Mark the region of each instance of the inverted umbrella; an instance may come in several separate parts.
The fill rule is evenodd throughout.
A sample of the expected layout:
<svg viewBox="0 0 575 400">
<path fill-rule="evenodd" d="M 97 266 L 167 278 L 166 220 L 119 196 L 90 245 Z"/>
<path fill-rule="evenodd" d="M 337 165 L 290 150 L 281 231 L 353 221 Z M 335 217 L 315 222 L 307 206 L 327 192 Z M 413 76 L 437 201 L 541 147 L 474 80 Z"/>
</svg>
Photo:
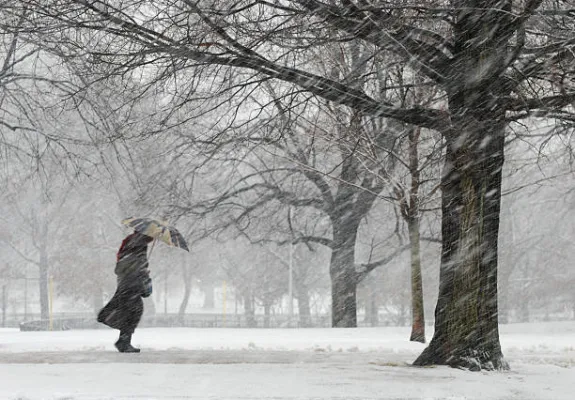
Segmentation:
<svg viewBox="0 0 575 400">
<path fill-rule="evenodd" d="M 187 251 L 189 251 L 186 241 L 178 230 L 174 227 L 167 224 L 166 222 L 150 218 L 139 218 L 132 217 L 122 220 L 122 223 L 138 232 L 159 240 L 160 240 L 170 246 L 182 248 Z"/>
</svg>

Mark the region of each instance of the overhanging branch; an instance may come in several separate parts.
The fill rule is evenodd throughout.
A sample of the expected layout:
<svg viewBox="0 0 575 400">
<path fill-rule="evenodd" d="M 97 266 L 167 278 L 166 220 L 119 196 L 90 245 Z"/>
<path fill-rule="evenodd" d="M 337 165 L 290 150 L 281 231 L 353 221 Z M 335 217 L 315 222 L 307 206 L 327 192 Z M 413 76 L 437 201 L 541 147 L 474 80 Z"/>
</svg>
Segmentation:
<svg viewBox="0 0 575 400">
<path fill-rule="evenodd" d="M 557 111 L 557 109 L 571 105 L 575 100 L 575 91 L 563 94 L 536 98 L 530 98 L 524 99 L 520 98 L 516 99 L 509 99 L 507 102 L 507 111 L 514 112 L 542 110 Z"/>
<path fill-rule="evenodd" d="M 388 48 L 410 62 L 416 60 L 419 68 L 430 78 L 439 83 L 444 83 L 450 73 L 451 58 L 437 47 L 441 46 L 448 51 L 451 47 L 448 41 L 435 34 L 428 34 L 423 30 L 407 25 L 397 26 L 397 20 L 374 8 L 369 12 L 363 10 L 356 6 L 352 2 L 348 2 L 345 8 L 338 7 L 314 0 L 298 0 L 299 4 L 319 18 L 324 20 L 334 27 L 355 37 L 360 38 L 381 48 Z M 385 31 L 383 24 L 395 27 Z M 426 38 L 421 40 L 417 39 L 423 36 Z"/>
<path fill-rule="evenodd" d="M 361 281 L 372 271 L 376 268 L 383 265 L 387 264 L 395 258 L 404 251 L 411 247 L 410 243 L 405 245 L 401 246 L 392 253 L 386 257 L 372 263 L 362 264 L 358 264 L 355 269 L 357 274 L 357 282 Z"/>
<path fill-rule="evenodd" d="M 393 118 L 408 123 L 431 129 L 441 129 L 448 121 L 448 114 L 442 111 L 417 106 L 409 109 L 395 107 L 391 104 L 376 100 L 372 98 L 362 91 L 336 81 L 299 69 L 277 64 L 258 54 L 252 50 L 246 51 L 239 47 L 235 46 L 236 52 L 223 46 L 224 52 L 219 54 L 200 49 L 198 45 L 175 40 L 162 33 L 137 23 L 120 13 L 118 17 L 105 2 L 92 2 L 85 0 L 74 0 L 77 4 L 81 5 L 100 17 L 104 21 L 97 23 L 91 23 L 84 27 L 96 31 L 106 32 L 138 44 L 150 51 L 206 64 L 219 65 L 244 68 L 259 72 L 267 76 L 297 85 L 306 90 L 329 101 L 348 106 L 369 115 Z M 66 23 L 73 27 L 83 25 L 71 17 Z M 207 49 L 221 48 L 217 43 Z"/>
</svg>

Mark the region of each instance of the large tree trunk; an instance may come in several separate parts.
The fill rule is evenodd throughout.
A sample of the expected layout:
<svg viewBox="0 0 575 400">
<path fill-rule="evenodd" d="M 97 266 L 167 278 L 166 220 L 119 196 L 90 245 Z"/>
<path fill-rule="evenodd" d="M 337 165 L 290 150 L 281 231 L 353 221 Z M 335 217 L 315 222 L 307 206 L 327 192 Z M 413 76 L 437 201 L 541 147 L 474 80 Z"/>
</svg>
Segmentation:
<svg viewBox="0 0 575 400">
<path fill-rule="evenodd" d="M 501 114 L 490 110 L 483 109 L 473 113 L 469 109 L 454 122 L 454 135 L 446 137 L 447 141 L 445 168 L 442 179 L 442 235 L 443 239 L 439 295 L 435 313 L 435 332 L 431 343 L 417 359 L 414 365 L 442 364 L 473 369 L 499 369 L 508 367 L 503 358 L 499 340 L 497 297 L 497 257 L 502 171 L 504 156 L 504 122 Z"/>
<path fill-rule="evenodd" d="M 332 294 L 332 327 L 346 328 L 349 327 L 357 327 L 357 306 L 356 291 L 358 282 L 354 264 L 355 260 L 354 250 L 357 229 L 349 229 L 353 227 L 347 225 L 345 229 L 337 229 L 337 225 L 334 225 L 335 246 L 332 250 L 330 266 L 330 271 Z"/>
<path fill-rule="evenodd" d="M 411 263 L 411 274 L 412 318 L 412 328 L 410 337 L 410 341 L 425 343 L 425 326 L 424 305 L 420 250 L 420 234 L 419 217 L 413 217 L 408 224 L 408 228 L 410 237 Z"/>
<path fill-rule="evenodd" d="M 478 11 L 475 7 L 477 1 L 463 0 L 458 3 L 461 8 L 456 17 L 454 27 L 454 54 L 451 75 L 446 83 L 451 123 L 442 131 L 446 144 L 445 164 L 441 182 L 442 192 L 442 250 L 439 295 L 435 312 L 435 330 L 433 339 L 416 361 L 416 365 L 442 364 L 474 370 L 508 368 L 508 364 L 504 361 L 499 340 L 497 275 L 498 271 L 498 240 L 501 199 L 502 172 L 504 160 L 505 118 L 506 102 L 514 83 L 503 76 L 511 36 L 508 27 L 513 17 L 511 0 L 485 0 L 482 4 L 484 10 Z"/>
</svg>

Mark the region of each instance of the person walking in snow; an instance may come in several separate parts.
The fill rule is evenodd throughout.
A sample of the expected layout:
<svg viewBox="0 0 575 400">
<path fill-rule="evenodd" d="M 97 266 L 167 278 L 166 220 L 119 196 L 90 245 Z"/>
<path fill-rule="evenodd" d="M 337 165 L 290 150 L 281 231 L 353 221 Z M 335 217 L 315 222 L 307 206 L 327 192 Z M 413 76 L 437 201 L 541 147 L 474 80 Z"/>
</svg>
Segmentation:
<svg viewBox="0 0 575 400">
<path fill-rule="evenodd" d="M 131 345 L 131 338 L 142 316 L 144 307 L 142 297 L 149 297 L 152 292 L 152 286 L 148 268 L 147 247 L 153 238 L 135 231 L 124 239 L 118 252 L 115 273 L 117 277 L 117 288 L 112 298 L 98 314 L 97 321 L 120 331 L 119 338 L 115 345 L 118 351 L 124 353 L 132 353 L 141 351 Z"/>
</svg>

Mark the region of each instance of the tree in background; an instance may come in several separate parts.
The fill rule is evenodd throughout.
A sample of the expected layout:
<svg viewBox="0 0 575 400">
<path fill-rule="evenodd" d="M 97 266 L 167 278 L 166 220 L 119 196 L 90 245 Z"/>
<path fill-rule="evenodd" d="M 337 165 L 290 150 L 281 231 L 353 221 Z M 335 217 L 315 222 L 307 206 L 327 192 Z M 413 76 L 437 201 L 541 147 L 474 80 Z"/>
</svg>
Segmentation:
<svg viewBox="0 0 575 400">
<path fill-rule="evenodd" d="M 381 116 L 441 132 L 446 144 L 444 171 L 441 178 L 442 200 L 442 259 L 434 338 L 416 361 L 416 365 L 443 364 L 474 369 L 508 368 L 500 348 L 497 319 L 497 247 L 505 132 L 508 123 L 533 116 L 569 119 L 572 100 L 573 32 L 566 28 L 574 20 L 566 4 L 549 0 L 485 0 L 478 8 L 475 0 L 430 1 L 412 6 L 392 1 L 368 8 L 350 1 L 326 3 L 314 0 L 293 0 L 285 4 L 253 2 L 200 4 L 189 1 L 180 2 L 160 1 L 145 5 L 137 0 L 124 2 L 117 9 L 104 1 L 89 3 L 79 0 L 68 0 L 52 4 L 26 0 L 25 7 L 17 1 L 11 11 L 31 10 L 28 31 L 44 35 L 46 45 L 57 43 L 47 32 L 57 32 L 55 36 L 69 42 L 73 29 L 99 40 L 92 46 L 75 46 L 92 57 L 90 62 L 113 66 L 114 73 L 140 70 L 142 65 L 152 63 L 158 72 L 157 79 L 175 79 L 199 62 L 198 71 L 221 76 L 241 69 L 245 74 L 244 88 L 271 78 L 294 84 L 302 90 L 349 107 L 365 115 Z M 437 106 L 404 108 L 381 100 L 378 93 L 356 88 L 345 79 L 323 76 L 305 68 L 306 63 L 323 43 L 343 40 L 364 42 L 379 52 L 392 53 L 403 58 L 423 80 L 422 84 L 436 85 L 444 96 Z M 188 101 L 186 93 L 175 100 L 179 105 Z M 218 80 L 224 91 L 231 89 L 224 80 Z M 350 300 L 344 306 L 355 307 Z"/>
<path fill-rule="evenodd" d="M 7 196 L 7 203 L 4 207 L 9 210 L 3 217 L 4 227 L 16 227 L 20 229 L 5 231 L 1 240 L 20 258 L 21 262 L 30 263 L 38 268 L 38 281 L 40 314 L 42 320 L 48 320 L 50 303 L 49 294 L 49 280 L 55 257 L 63 249 L 54 238 L 61 237 L 66 228 L 64 222 L 59 218 L 61 210 L 67 200 L 65 195 L 55 199 L 50 197 L 45 186 L 36 184 L 26 185 L 18 184 L 11 196 Z"/>
<path fill-rule="evenodd" d="M 270 327 L 270 321 L 273 306 L 278 305 L 287 291 L 287 271 L 280 266 L 276 257 L 259 245 L 246 246 L 245 240 L 238 239 L 228 242 L 224 248 L 221 267 L 228 281 L 235 287 L 240 299 L 242 300 L 244 313 L 248 327 L 257 327 L 257 322 L 255 316 L 256 307 L 258 303 L 264 310 L 264 316 L 263 327 Z"/>
<path fill-rule="evenodd" d="M 8 11 L 9 7 L 4 1 L 0 6 L 0 14 L 2 18 L 0 48 L 0 82 L 3 88 L 0 97 L 0 145 L 2 150 L 0 178 L 5 189 L 3 193 L 4 209 L 8 211 L 3 217 L 4 222 L 21 228 L 7 231 L 2 240 L 9 247 L 21 266 L 31 264 L 38 268 L 37 277 L 31 278 L 22 272 L 25 268 L 21 267 L 17 278 L 27 280 L 32 279 L 38 281 L 38 288 L 41 318 L 47 321 L 49 312 L 49 281 L 51 277 L 63 284 L 60 293 L 84 298 L 87 292 L 74 289 L 82 280 L 75 281 L 70 287 L 61 273 L 65 270 L 60 263 L 73 258 L 65 253 L 75 233 L 80 237 L 80 226 L 73 223 L 73 213 L 66 214 L 70 201 L 69 197 L 82 178 L 88 176 L 97 179 L 102 171 L 98 170 L 102 163 L 100 148 L 94 141 L 93 131 L 102 132 L 106 127 L 96 125 L 87 115 L 94 112 L 92 99 L 86 98 L 82 100 L 72 96 L 78 91 L 78 79 L 73 70 L 62 66 L 61 60 L 22 32 L 24 15 L 15 16 Z M 76 253 L 73 261 L 82 265 L 93 264 L 93 255 L 88 259 Z M 95 296 L 89 300 L 95 303 L 102 301 Z M 106 118 L 110 122 L 115 119 L 109 114 Z"/>
<path fill-rule="evenodd" d="M 332 283 L 332 326 L 337 327 L 357 327 L 356 302 L 356 286 L 368 272 L 386 261 L 377 260 L 358 268 L 355 256 L 356 239 L 361 223 L 386 186 L 386 181 L 375 176 L 371 169 L 382 169 L 383 161 L 361 156 L 363 152 L 377 152 L 393 134 L 390 127 L 381 126 L 371 132 L 360 122 L 361 116 L 333 110 L 332 117 L 299 114 L 297 107 L 276 100 L 277 111 L 264 120 L 264 127 L 247 134 L 254 149 L 239 152 L 237 170 L 231 170 L 229 188 L 200 207 L 192 207 L 190 211 L 203 208 L 202 214 L 219 209 L 229 209 L 229 220 L 240 229 L 246 224 L 252 228 L 256 217 L 264 221 L 275 220 L 281 223 L 257 232 L 259 236 L 282 243 L 322 244 L 331 250 L 330 272 Z M 247 139 L 230 140 L 226 147 L 216 141 L 215 145 L 229 163 L 233 161 L 231 147 Z M 356 142 L 350 133 L 362 130 Z M 269 128 L 275 119 L 280 125 L 273 130 Z M 311 102 L 306 102 L 306 109 L 313 109 Z M 288 214 L 287 219 L 277 216 Z M 326 153 L 325 148 L 333 149 Z"/>
<path fill-rule="evenodd" d="M 421 250 L 421 240 L 441 242 L 439 238 L 428 237 L 422 238 L 421 233 L 422 216 L 424 212 L 437 208 L 435 194 L 439 187 L 438 173 L 442 151 L 441 138 L 433 132 L 414 125 L 406 125 L 404 137 L 392 156 L 397 158 L 397 169 L 406 171 L 404 177 L 396 173 L 388 176 L 393 192 L 393 197 L 400 215 L 406 223 L 410 248 L 411 306 L 412 327 L 410 340 L 425 343 L 425 321 Z M 403 107 L 428 106 L 436 100 L 436 89 L 418 85 L 404 85 L 405 66 L 401 65 L 396 68 L 393 81 L 398 87 L 398 97 Z"/>
<path fill-rule="evenodd" d="M 114 270 L 118 248 L 125 231 L 119 221 L 118 202 L 116 197 L 96 186 L 87 186 L 75 183 L 73 191 L 67 194 L 67 205 L 59 217 L 53 225 L 62 225 L 62 232 L 58 235 L 52 235 L 52 240 L 61 250 L 55 255 L 52 270 L 56 290 L 59 296 L 71 298 L 78 305 L 89 305 L 95 314 L 104 306 L 105 299 L 111 298 L 116 286 Z"/>
</svg>

